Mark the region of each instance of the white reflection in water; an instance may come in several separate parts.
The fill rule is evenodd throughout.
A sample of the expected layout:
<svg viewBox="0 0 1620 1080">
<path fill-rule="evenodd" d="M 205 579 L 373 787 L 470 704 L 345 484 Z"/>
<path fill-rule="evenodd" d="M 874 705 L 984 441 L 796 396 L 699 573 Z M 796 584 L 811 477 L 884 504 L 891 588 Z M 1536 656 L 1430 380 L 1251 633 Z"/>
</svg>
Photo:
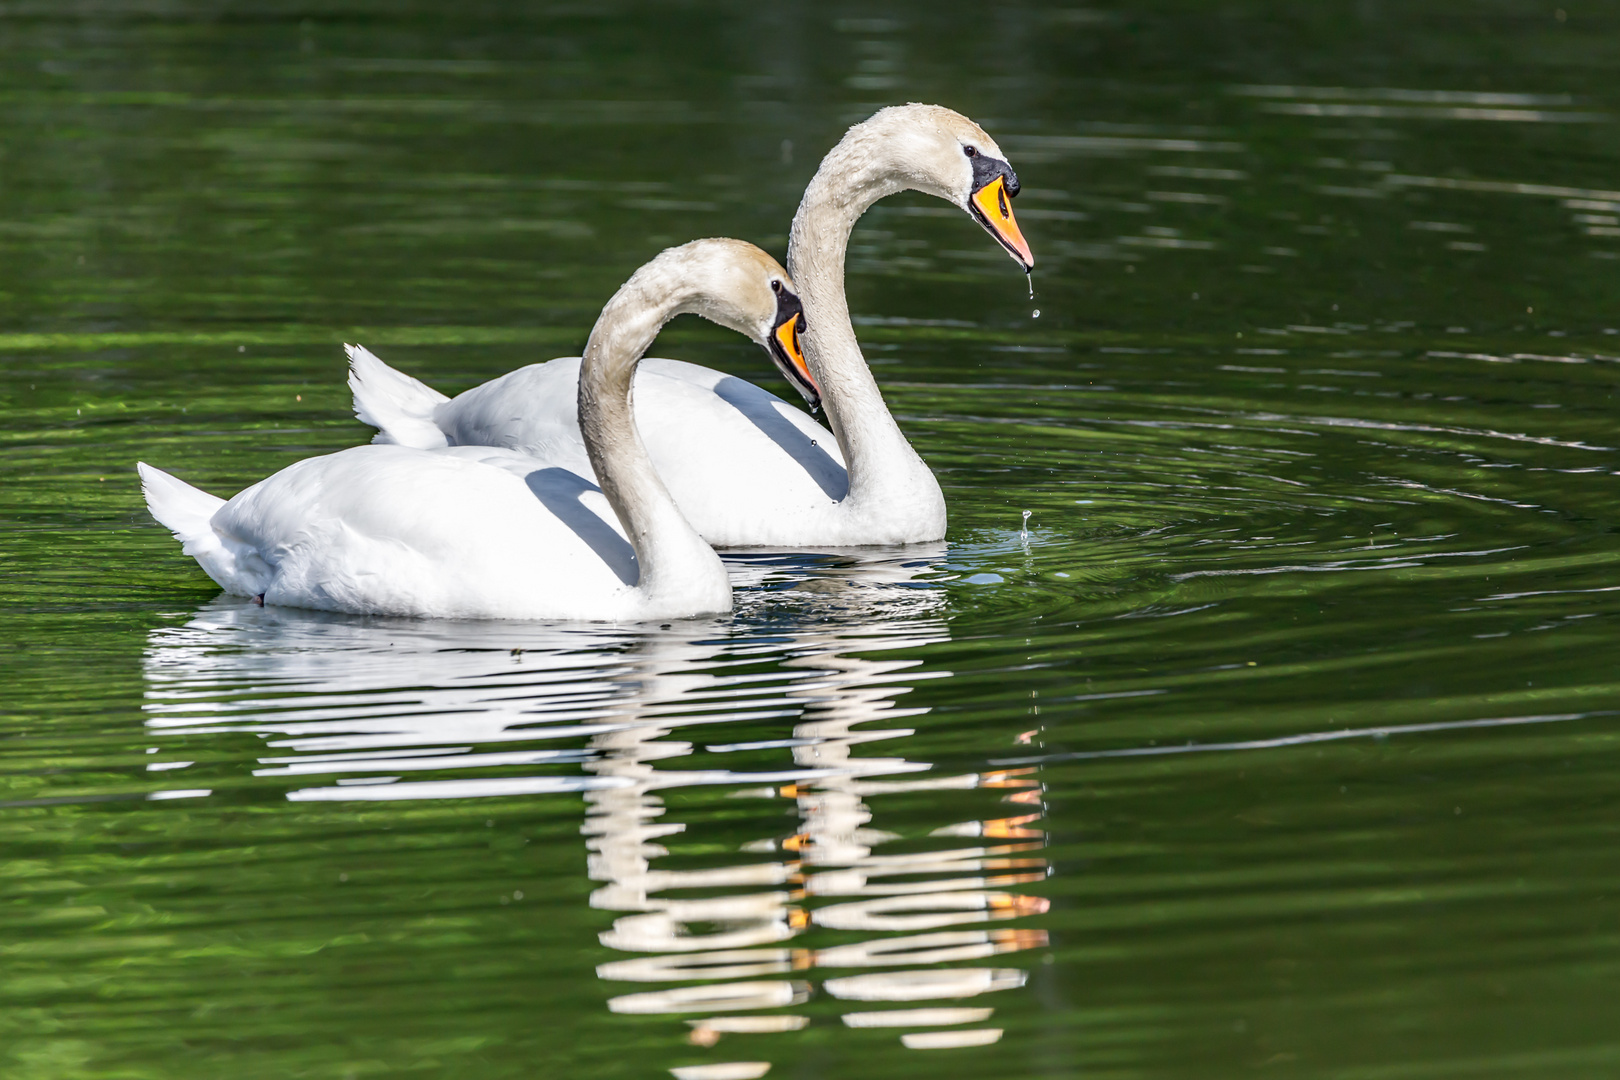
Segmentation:
<svg viewBox="0 0 1620 1080">
<path fill-rule="evenodd" d="M 741 608 L 730 618 L 638 627 L 372 620 L 259 606 L 221 598 L 183 626 L 153 631 L 145 661 L 147 726 L 157 734 L 256 733 L 265 743 L 251 782 L 283 785 L 287 799 L 365 802 L 582 792 L 591 906 L 619 914 L 599 938 L 624 956 L 598 966 L 599 978 L 628 985 L 608 1003 L 613 1013 L 683 1015 L 698 1048 L 731 1036 L 787 1033 L 806 1027 L 808 1017 L 787 1011 L 807 1002 L 817 983 L 834 999 L 867 1002 L 941 1002 L 1017 988 L 1026 978 L 1019 968 L 966 966 L 1046 944 L 1044 931 L 983 926 L 1045 912 L 1046 901 L 1013 890 L 1044 879 L 1041 788 L 1031 769 L 938 776 L 929 763 L 867 750 L 914 734 L 896 722 L 928 711 L 900 705 L 912 685 L 950 672 L 917 670 L 920 660 L 883 655 L 947 640 L 942 591 L 925 580 L 945 554 L 944 549 L 786 573 L 770 559 L 734 562 Z M 759 800 L 761 824 L 773 829 L 783 799 L 796 805 L 798 831 L 754 840 L 721 866 L 660 869 L 664 838 L 685 832 L 687 824 L 667 820 L 662 791 L 696 785 L 732 785 L 731 795 Z M 876 850 L 902 838 L 875 825 L 868 798 L 917 792 L 967 791 L 1002 788 L 1019 813 L 1005 818 L 942 823 L 893 853 Z M 850 1028 L 926 1028 L 982 1023 L 994 1009 L 934 1007 L 847 1014 Z M 988 1044 L 1001 1029 L 902 1032 L 902 1046 L 919 1049 Z M 728 741 L 697 725 L 778 723 L 787 737 Z M 763 1075 L 769 1063 L 733 1061 L 672 1068 L 687 1076 Z M 781 753 L 777 768 L 695 767 L 699 741 L 704 761 Z M 817 929 L 868 935 L 853 943 L 811 948 Z"/>
</svg>

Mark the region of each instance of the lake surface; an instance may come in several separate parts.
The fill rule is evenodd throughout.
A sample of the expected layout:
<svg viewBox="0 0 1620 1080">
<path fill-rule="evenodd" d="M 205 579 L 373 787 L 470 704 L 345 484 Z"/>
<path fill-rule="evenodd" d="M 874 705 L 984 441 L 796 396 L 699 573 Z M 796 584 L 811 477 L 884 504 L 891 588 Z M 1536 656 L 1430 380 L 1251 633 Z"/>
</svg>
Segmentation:
<svg viewBox="0 0 1620 1080">
<path fill-rule="evenodd" d="M 810 1078 L 1606 1077 L 1620 1072 L 1620 633 L 1620 13 L 1611 5 L 1321 3 L 957 4 L 329 4 L 20 0 L 0 9 L 0 1073 L 13 1078 L 561 1077 Z M 223 599 L 140 503 L 137 458 L 226 496 L 290 462 L 370 438 L 350 414 L 340 343 L 355 340 L 448 393 L 580 346 L 602 301 L 658 248 L 702 235 L 735 234 L 782 255 L 791 213 L 822 152 L 877 106 L 911 99 L 953 105 L 986 125 L 1024 181 L 1016 210 L 1038 258 L 1033 301 L 1009 259 L 959 211 L 917 194 L 885 200 L 857 228 L 848 271 L 860 335 L 893 410 L 947 492 L 949 542 L 910 550 L 736 555 L 737 612 L 663 627 L 403 622 L 326 616 Z M 757 348 L 683 319 L 654 346 L 788 393 Z"/>
</svg>

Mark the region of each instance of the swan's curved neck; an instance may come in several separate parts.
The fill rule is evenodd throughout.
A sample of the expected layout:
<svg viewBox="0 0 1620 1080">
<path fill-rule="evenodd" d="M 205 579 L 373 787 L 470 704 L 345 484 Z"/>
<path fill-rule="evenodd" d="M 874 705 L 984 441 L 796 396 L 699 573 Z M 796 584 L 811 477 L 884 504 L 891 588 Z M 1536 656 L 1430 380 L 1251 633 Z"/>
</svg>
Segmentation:
<svg viewBox="0 0 1620 1080">
<path fill-rule="evenodd" d="M 710 612 L 729 608 L 730 584 L 721 560 L 685 519 L 655 469 L 633 421 L 633 376 L 642 356 L 666 321 L 693 307 L 699 291 L 678 273 L 655 262 L 633 276 L 603 309 L 583 353 L 578 392 L 580 430 L 599 485 L 624 528 L 635 553 L 640 573 L 635 587 L 650 610 Z"/>
<path fill-rule="evenodd" d="M 805 310 L 804 353 L 821 390 L 824 409 L 848 467 L 849 490 L 844 503 L 850 511 L 863 514 L 914 513 L 920 502 L 938 514 L 943 535 L 944 502 L 936 480 L 895 423 L 859 347 L 850 316 L 844 283 L 844 266 L 850 234 L 861 215 L 878 199 L 914 186 L 887 164 L 858 126 L 829 152 L 808 187 L 791 226 L 787 267 L 797 286 Z"/>
</svg>

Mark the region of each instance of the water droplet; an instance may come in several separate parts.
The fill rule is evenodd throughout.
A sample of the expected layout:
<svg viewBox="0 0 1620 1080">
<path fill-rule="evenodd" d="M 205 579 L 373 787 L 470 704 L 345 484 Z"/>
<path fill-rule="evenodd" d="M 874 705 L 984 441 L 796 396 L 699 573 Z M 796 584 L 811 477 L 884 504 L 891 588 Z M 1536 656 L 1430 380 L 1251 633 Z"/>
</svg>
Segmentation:
<svg viewBox="0 0 1620 1080">
<path fill-rule="evenodd" d="M 1026 269 L 1026 279 L 1029 291 L 1029 299 L 1033 300 L 1035 295 L 1033 287 L 1033 282 L 1032 271 Z"/>
<path fill-rule="evenodd" d="M 1032 318 L 1038 319 L 1041 313 L 1039 309 L 1034 309 L 1032 313 Z"/>
</svg>

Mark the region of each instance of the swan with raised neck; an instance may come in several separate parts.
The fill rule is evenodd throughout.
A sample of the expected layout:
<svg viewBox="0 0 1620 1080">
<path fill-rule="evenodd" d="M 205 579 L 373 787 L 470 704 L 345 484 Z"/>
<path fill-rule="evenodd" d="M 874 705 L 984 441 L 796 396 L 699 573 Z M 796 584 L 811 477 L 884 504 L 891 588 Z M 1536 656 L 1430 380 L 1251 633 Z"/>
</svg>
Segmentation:
<svg viewBox="0 0 1620 1080">
<path fill-rule="evenodd" d="M 419 448 L 387 444 L 362 446 L 296 463 L 224 502 L 143 463 L 138 466 L 150 510 L 225 591 L 269 604 L 375 615 L 469 618 L 624 620 L 677 618 L 725 611 L 731 607 L 731 587 L 723 563 L 680 512 L 648 457 L 634 414 L 634 375 L 643 353 L 665 323 L 681 313 L 697 313 L 767 346 L 798 309 L 789 278 L 775 261 L 752 245 L 730 240 L 703 240 L 665 251 L 635 273 L 605 306 L 590 335 L 578 380 L 577 415 L 592 469 L 574 469 L 554 458 L 485 446 Z"/>
<path fill-rule="evenodd" d="M 650 606 L 702 612 L 730 610 L 730 582 L 719 557 L 685 518 L 654 467 L 633 419 L 633 376 L 645 352 L 665 324 L 682 313 L 694 313 L 745 335 L 770 351 L 784 292 L 792 296 L 788 275 L 763 250 L 742 241 L 718 238 L 696 241 L 663 252 L 634 273 L 603 308 L 583 352 L 578 385 L 578 413 L 582 437 L 598 483 L 636 553 L 640 573 L 636 587 Z"/>
<path fill-rule="evenodd" d="M 996 143 L 972 120 L 941 106 L 913 104 L 886 108 L 851 129 L 825 157 L 806 190 L 792 224 L 787 261 L 805 309 L 803 351 L 848 470 L 848 493 L 838 506 L 846 528 L 872 538 L 864 542 L 911 542 L 941 539 L 946 531 L 946 504 L 935 476 L 908 442 L 889 411 L 857 341 L 845 294 L 844 267 L 849 239 L 857 221 L 874 202 L 908 188 L 946 199 L 976 217 L 1028 271 L 1034 262 L 1004 200 L 1018 192 L 1018 182 Z M 986 215 L 975 196 L 1000 184 L 1004 190 L 997 213 Z"/>
</svg>

